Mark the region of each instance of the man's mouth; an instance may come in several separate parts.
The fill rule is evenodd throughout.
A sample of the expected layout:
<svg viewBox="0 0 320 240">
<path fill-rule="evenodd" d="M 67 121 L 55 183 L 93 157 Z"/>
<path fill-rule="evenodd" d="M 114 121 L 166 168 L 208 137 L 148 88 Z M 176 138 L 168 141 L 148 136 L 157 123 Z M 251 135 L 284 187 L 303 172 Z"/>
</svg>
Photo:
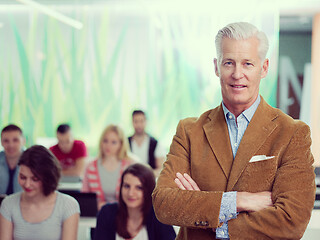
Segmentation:
<svg viewBox="0 0 320 240">
<path fill-rule="evenodd" d="M 247 86 L 243 85 L 229 85 L 233 88 L 245 88 Z"/>
</svg>

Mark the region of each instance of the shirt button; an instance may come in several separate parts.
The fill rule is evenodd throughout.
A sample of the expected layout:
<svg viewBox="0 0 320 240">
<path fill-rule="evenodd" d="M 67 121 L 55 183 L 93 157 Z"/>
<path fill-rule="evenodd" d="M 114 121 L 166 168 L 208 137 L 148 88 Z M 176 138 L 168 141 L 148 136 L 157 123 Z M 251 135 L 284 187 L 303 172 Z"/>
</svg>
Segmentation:
<svg viewBox="0 0 320 240">
<path fill-rule="evenodd" d="M 237 147 L 238 145 L 238 143 L 235 143 L 234 146 Z"/>
<path fill-rule="evenodd" d="M 232 218 L 234 216 L 231 214 L 230 213 L 229 218 Z"/>
<path fill-rule="evenodd" d="M 232 115 L 227 116 L 230 118 L 228 119 L 232 119 Z"/>
</svg>

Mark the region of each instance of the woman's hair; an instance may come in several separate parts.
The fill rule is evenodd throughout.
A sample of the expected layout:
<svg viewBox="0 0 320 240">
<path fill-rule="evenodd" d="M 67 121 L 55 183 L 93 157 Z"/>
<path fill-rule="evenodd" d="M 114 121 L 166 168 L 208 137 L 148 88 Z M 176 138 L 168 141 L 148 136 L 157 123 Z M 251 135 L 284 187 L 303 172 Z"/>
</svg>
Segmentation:
<svg viewBox="0 0 320 240">
<path fill-rule="evenodd" d="M 116 219 L 117 233 L 124 238 L 131 238 L 131 237 L 127 229 L 128 212 L 127 207 L 122 197 L 122 190 L 124 178 L 125 174 L 131 174 L 139 179 L 142 185 L 143 197 L 143 204 L 142 208 L 143 218 L 143 224 L 146 224 L 148 214 L 149 214 L 152 207 L 152 199 L 151 195 L 154 189 L 155 185 L 155 177 L 151 168 L 147 165 L 137 163 L 129 166 L 123 173 L 121 179 L 119 199 L 119 208 Z"/>
<path fill-rule="evenodd" d="M 44 195 L 47 196 L 51 193 L 56 190 L 58 185 L 61 173 L 61 167 L 59 162 L 53 154 L 49 150 L 44 147 L 40 145 L 34 145 L 23 152 L 19 160 L 18 166 L 23 165 L 28 167 L 35 176 L 42 182 L 43 192 Z"/>
<path fill-rule="evenodd" d="M 266 35 L 264 32 L 260 31 L 253 25 L 249 23 L 245 22 L 238 22 L 236 23 L 232 23 L 219 30 L 216 36 L 215 41 L 217 57 L 218 63 L 221 63 L 222 59 L 222 54 L 221 56 L 222 48 L 221 50 L 222 45 L 221 45 L 223 37 L 224 38 L 228 38 L 238 40 L 244 40 L 252 37 L 256 37 L 259 41 L 259 48 L 258 46 L 259 57 L 263 65 L 263 61 L 265 60 L 266 56 L 269 46 L 268 40 Z"/>
<path fill-rule="evenodd" d="M 115 125 L 108 125 L 103 131 L 100 138 L 99 143 L 99 156 L 100 158 L 104 158 L 104 154 L 102 149 L 102 145 L 104 140 L 105 135 L 109 132 L 113 132 L 117 134 L 120 140 L 121 146 L 117 157 L 120 159 L 126 159 L 130 158 L 128 156 L 129 147 L 128 140 L 125 135 L 123 131 L 119 126 Z"/>
</svg>

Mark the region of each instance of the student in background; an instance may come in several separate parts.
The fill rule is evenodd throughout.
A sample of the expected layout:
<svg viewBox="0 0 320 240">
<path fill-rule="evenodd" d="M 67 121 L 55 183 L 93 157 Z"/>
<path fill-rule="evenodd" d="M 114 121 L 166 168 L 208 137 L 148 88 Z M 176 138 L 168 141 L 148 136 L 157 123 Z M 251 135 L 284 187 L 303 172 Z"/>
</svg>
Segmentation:
<svg viewBox="0 0 320 240">
<path fill-rule="evenodd" d="M 60 175 L 60 165 L 57 159 L 53 156 L 51 152 L 44 147 L 39 145 L 35 145 L 25 151 L 22 155 L 19 161 L 19 183 L 23 189 L 23 192 L 19 192 L 6 197 L 1 204 L 0 213 L 0 240 L 7 240 L 17 239 L 22 240 L 38 240 L 42 239 L 51 240 L 76 240 L 80 210 L 77 202 L 74 198 L 56 191 Z"/>
<path fill-rule="evenodd" d="M 113 240 L 122 240 L 127 239 L 136 240 L 171 240 L 175 239 L 176 235 L 172 226 L 166 225 L 159 222 L 155 216 L 152 205 L 151 194 L 155 186 L 155 177 L 152 170 L 149 166 L 137 163 L 130 166 L 124 171 L 121 179 L 119 203 L 108 204 L 104 206 L 98 214 L 96 230 L 94 240 L 100 240 L 104 239 Z"/>
<path fill-rule="evenodd" d="M 59 160 L 62 167 L 62 176 L 77 176 L 82 177 L 85 163 L 85 159 L 87 156 L 87 150 L 85 145 L 82 141 L 74 139 L 70 126 L 67 124 L 60 124 L 57 129 L 57 135 L 58 143 L 50 148 L 51 151 L 57 158 Z"/>
<path fill-rule="evenodd" d="M 165 154 L 158 141 L 152 136 L 145 132 L 147 121 L 145 113 L 141 110 L 135 110 L 132 114 L 132 122 L 134 129 L 134 135 L 129 137 L 129 142 L 132 153 L 138 156 L 142 163 L 149 164 L 154 170 L 155 175 L 158 176 L 161 170 L 164 160 Z"/>
<path fill-rule="evenodd" d="M 133 161 L 128 155 L 129 150 L 127 140 L 121 128 L 115 125 L 109 125 L 104 130 L 100 138 L 99 147 L 99 155 L 97 159 L 89 163 L 85 171 L 82 189 L 83 192 L 96 192 L 98 199 L 98 209 L 107 202 L 117 202 L 119 193 L 121 175 L 125 168 L 130 165 Z"/>
<path fill-rule="evenodd" d="M 21 191 L 21 188 L 18 182 L 18 174 L 19 170 L 18 163 L 20 157 L 23 151 L 23 147 L 25 143 L 25 140 L 23 136 L 22 130 L 16 125 L 10 124 L 2 129 L 1 136 L 1 143 L 4 149 L 5 150 L 0 152 L 0 194 L 4 194 L 9 195 L 16 192 Z"/>
</svg>

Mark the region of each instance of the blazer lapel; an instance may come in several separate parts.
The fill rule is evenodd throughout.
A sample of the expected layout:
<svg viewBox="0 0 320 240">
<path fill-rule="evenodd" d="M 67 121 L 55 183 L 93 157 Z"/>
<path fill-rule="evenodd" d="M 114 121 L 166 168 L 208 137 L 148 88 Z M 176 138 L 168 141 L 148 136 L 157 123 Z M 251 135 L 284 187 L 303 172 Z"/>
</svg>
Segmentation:
<svg viewBox="0 0 320 240">
<path fill-rule="evenodd" d="M 278 126 L 271 120 L 276 119 L 277 115 L 271 107 L 261 97 L 261 101 L 256 111 L 247 128 L 241 141 L 236 155 L 231 170 L 227 187 L 227 191 L 231 191 L 235 185 L 251 158 L 251 157 L 255 155 L 256 153 L 264 143 L 268 137 L 274 130 Z"/>
<path fill-rule="evenodd" d="M 221 105 L 211 112 L 208 117 L 210 119 L 208 123 L 204 124 L 203 128 L 208 141 L 211 148 L 218 162 L 227 179 L 231 169 L 233 158 L 228 131 L 228 129 L 223 112 L 222 105 Z"/>
</svg>

